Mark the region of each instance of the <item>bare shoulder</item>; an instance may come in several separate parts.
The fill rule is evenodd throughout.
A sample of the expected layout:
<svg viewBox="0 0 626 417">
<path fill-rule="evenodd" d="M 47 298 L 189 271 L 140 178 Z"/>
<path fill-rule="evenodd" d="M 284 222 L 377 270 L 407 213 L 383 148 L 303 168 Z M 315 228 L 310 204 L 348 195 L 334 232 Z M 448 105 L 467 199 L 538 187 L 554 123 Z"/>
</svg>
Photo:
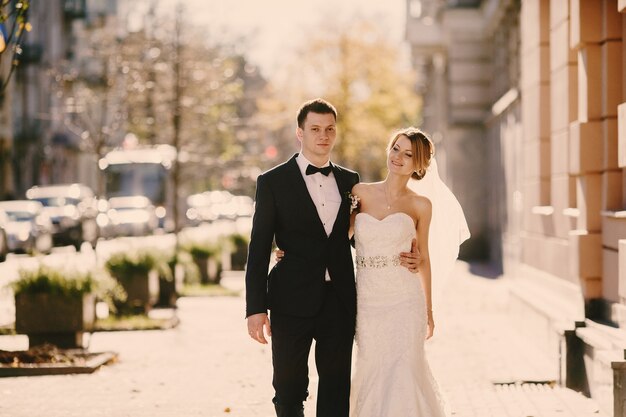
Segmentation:
<svg viewBox="0 0 626 417">
<path fill-rule="evenodd" d="M 362 183 L 356 183 L 352 188 L 351 193 L 354 195 L 358 195 L 363 192 L 364 184 Z"/>
<path fill-rule="evenodd" d="M 426 197 L 415 193 L 412 190 L 410 196 L 412 204 L 420 215 L 427 214 L 431 214 L 432 210 L 432 204 L 430 200 Z"/>
<path fill-rule="evenodd" d="M 358 183 L 353 186 L 352 190 L 352 194 L 359 196 L 366 195 L 370 193 L 374 184 L 375 183 Z"/>
</svg>

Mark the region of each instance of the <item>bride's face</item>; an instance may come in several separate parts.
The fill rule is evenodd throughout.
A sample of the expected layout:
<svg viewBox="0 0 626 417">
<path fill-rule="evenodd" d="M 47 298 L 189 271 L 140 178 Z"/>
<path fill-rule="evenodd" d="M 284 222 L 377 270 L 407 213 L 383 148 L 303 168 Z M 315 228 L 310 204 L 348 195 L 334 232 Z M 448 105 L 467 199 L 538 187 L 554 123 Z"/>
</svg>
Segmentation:
<svg viewBox="0 0 626 417">
<path fill-rule="evenodd" d="M 410 175 L 415 171 L 412 145 L 410 140 L 406 136 L 402 135 L 396 141 L 388 152 L 387 163 L 387 167 L 389 171 L 399 175 Z"/>
</svg>

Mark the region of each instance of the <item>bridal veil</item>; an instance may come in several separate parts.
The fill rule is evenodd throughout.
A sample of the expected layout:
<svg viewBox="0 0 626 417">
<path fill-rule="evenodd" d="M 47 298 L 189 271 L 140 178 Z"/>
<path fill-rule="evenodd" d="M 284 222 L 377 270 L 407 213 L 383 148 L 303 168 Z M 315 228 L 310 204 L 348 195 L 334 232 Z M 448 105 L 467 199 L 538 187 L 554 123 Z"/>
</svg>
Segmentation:
<svg viewBox="0 0 626 417">
<path fill-rule="evenodd" d="M 429 251 L 431 267 L 431 273 L 433 308 L 437 308 L 443 291 L 448 282 L 458 256 L 460 244 L 470 237 L 470 233 L 462 207 L 455 196 L 439 176 L 436 160 L 433 158 L 425 176 L 420 180 L 411 179 L 408 184 L 409 188 L 418 194 L 429 198 L 432 204 L 432 215 L 429 233 Z"/>
</svg>

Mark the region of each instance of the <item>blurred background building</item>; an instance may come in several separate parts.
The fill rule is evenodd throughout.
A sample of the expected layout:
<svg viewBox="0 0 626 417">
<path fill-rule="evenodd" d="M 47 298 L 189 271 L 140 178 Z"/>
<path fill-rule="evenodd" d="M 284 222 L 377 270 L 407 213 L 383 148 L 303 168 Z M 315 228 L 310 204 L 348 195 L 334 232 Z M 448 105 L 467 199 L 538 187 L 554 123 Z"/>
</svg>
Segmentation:
<svg viewBox="0 0 626 417">
<path fill-rule="evenodd" d="M 85 65 L 93 58 L 86 43 L 89 32 L 97 28 L 115 34 L 120 32 L 116 24 L 117 0 L 52 0 L 31 5 L 28 18 L 33 30 L 25 34 L 18 65 L 6 91 L 2 109 L 3 119 L 8 123 L 1 123 L 6 133 L 2 135 L 3 147 L 12 153 L 11 164 L 8 158 L 0 158 L 0 168 L 4 174 L 0 191 L 8 195 L 21 195 L 28 188 L 36 184 L 83 182 L 95 188 L 97 175 L 97 157 L 83 143 L 82 131 L 73 128 L 72 119 L 82 117 L 83 103 L 63 93 L 64 84 L 75 82 L 76 76 L 98 78 L 97 69 L 84 70 Z M 102 83 L 102 70 L 100 70 L 100 82 Z"/>
<path fill-rule="evenodd" d="M 411 46 L 414 67 L 418 72 L 418 91 L 424 94 L 424 128 L 439 140 L 444 162 L 439 164 L 465 210 L 474 239 L 464 251 L 483 254 L 512 279 L 512 307 L 519 316 L 519 328 L 534 339 L 551 359 L 560 381 L 597 399 L 605 411 L 613 413 L 613 390 L 617 408 L 624 394 L 613 380 L 612 362 L 623 363 L 626 332 L 626 247 L 626 235 L 626 199 L 624 173 L 626 162 L 626 124 L 624 46 L 626 2 L 615 0 L 408 0 L 406 37 Z"/>
</svg>

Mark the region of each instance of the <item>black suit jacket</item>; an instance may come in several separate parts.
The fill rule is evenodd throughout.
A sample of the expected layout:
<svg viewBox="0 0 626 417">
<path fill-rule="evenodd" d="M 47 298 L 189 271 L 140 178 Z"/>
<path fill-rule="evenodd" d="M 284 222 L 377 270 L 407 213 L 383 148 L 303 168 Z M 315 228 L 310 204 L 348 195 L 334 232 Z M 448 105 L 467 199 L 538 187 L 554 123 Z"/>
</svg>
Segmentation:
<svg viewBox="0 0 626 417">
<path fill-rule="evenodd" d="M 350 209 L 349 193 L 354 185 L 359 182 L 358 173 L 333 164 L 333 171 L 342 200 L 332 232 L 328 237 L 326 233 L 296 161 L 297 153 L 288 161 L 260 175 L 257 180 L 256 203 L 246 271 L 246 316 L 271 310 L 278 313 L 301 317 L 312 317 L 320 310 L 323 301 L 325 274 L 327 268 L 333 284 L 343 304 L 351 316 L 356 315 L 356 295 L 354 273 L 350 243 L 348 238 Z M 285 251 L 285 256 L 267 275 L 274 238 L 278 247 Z"/>
</svg>

